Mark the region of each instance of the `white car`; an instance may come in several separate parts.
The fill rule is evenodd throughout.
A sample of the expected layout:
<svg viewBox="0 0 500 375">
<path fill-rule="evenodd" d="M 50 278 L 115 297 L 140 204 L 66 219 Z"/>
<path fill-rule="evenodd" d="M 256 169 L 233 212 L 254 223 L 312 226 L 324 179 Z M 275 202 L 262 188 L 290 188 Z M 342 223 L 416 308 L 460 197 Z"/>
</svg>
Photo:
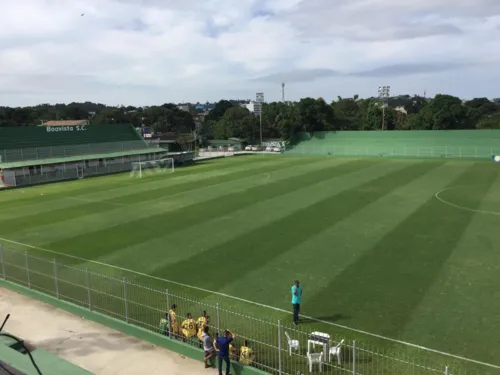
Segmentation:
<svg viewBox="0 0 500 375">
<path fill-rule="evenodd" d="M 234 152 L 234 147 L 228 147 L 227 151 L 230 152 Z"/>
<path fill-rule="evenodd" d="M 267 152 L 272 152 L 273 150 L 273 148 L 269 146 L 267 146 L 265 150 Z"/>
<path fill-rule="evenodd" d="M 251 151 L 259 151 L 259 148 L 256 146 L 252 146 L 251 149 Z"/>
<path fill-rule="evenodd" d="M 245 147 L 245 151 L 252 151 L 252 147 L 253 146 L 249 145 Z"/>
<path fill-rule="evenodd" d="M 280 147 L 276 147 L 272 149 L 274 150 L 272 151 L 277 152 L 281 152 L 281 148 Z"/>
</svg>

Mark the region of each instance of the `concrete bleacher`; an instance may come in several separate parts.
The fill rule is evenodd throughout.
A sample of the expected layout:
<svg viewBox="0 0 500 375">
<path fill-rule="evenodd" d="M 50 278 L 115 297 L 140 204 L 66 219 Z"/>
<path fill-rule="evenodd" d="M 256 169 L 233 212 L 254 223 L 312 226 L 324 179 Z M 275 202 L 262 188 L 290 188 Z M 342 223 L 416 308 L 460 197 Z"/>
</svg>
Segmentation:
<svg viewBox="0 0 500 375">
<path fill-rule="evenodd" d="M 490 158 L 494 155 L 500 155 L 500 130 L 458 130 L 442 131 L 350 131 L 328 132 L 315 132 L 312 136 L 308 133 L 297 133 L 292 139 L 287 149 L 287 154 L 341 156 L 427 157 L 472 158 Z"/>
<path fill-rule="evenodd" d="M 68 126 L 9 127 L 0 127 L 0 158 L 3 163 L 31 160 L 77 156 L 89 154 L 101 154 L 144 149 L 150 148 L 146 141 L 142 138 L 132 125 L 124 124 L 106 125 Z"/>
</svg>

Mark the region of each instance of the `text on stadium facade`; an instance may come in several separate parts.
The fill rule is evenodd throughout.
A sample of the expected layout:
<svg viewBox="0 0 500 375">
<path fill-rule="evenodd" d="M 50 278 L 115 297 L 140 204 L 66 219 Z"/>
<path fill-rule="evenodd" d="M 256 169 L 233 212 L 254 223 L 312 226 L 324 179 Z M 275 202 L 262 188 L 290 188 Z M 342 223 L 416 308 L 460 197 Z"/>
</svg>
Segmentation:
<svg viewBox="0 0 500 375">
<path fill-rule="evenodd" d="M 85 131 L 87 130 L 86 126 L 82 125 L 83 126 L 46 126 L 47 132 L 66 132 L 81 131 Z"/>
</svg>

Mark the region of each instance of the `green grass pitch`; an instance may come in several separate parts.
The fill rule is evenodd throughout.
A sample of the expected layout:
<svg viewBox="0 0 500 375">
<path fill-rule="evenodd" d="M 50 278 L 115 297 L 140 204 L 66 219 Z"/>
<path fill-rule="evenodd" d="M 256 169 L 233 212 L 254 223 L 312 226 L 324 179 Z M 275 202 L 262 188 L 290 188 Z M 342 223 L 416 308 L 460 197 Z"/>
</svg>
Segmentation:
<svg viewBox="0 0 500 375">
<path fill-rule="evenodd" d="M 499 365 L 500 327 L 500 165 L 484 161 L 364 159 L 272 156 L 252 156 L 215 160 L 140 179 L 124 174 L 0 192 L 0 243 L 9 249 L 27 250 L 36 255 L 129 278 L 181 293 L 186 292 L 208 303 L 218 301 L 227 309 L 235 308 L 260 316 L 290 322 L 290 314 L 158 280 L 165 279 L 287 310 L 291 310 L 289 289 L 294 279 L 300 279 L 304 289 L 302 313 L 307 316 L 493 364 Z M 111 270 L 77 258 L 111 264 L 157 277 L 152 280 L 117 269 Z M 368 336 L 331 326 L 335 335 L 367 341 Z M 326 323 L 310 320 L 303 323 L 310 330 L 326 327 Z M 397 344 L 377 339 L 376 345 L 394 349 Z M 47 253 L 21 244 L 48 249 L 62 254 Z"/>
</svg>

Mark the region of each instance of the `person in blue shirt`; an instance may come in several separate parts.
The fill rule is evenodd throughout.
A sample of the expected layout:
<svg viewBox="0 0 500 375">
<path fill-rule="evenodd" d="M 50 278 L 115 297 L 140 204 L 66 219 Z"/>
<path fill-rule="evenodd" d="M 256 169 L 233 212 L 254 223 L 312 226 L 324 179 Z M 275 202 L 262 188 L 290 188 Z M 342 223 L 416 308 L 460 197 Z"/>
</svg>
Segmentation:
<svg viewBox="0 0 500 375">
<path fill-rule="evenodd" d="M 299 319 L 300 307 L 302 292 L 302 288 L 300 285 L 299 280 L 295 280 L 294 284 L 291 288 L 292 299 L 293 313 L 293 321 L 296 326 L 299 322 Z"/>
<path fill-rule="evenodd" d="M 218 358 L 218 365 L 219 375 L 222 375 L 222 367 L 224 361 L 226 364 L 226 375 L 230 375 L 230 351 L 229 344 L 237 337 L 228 330 L 225 330 L 223 337 L 218 337 L 215 342 Z"/>
</svg>

